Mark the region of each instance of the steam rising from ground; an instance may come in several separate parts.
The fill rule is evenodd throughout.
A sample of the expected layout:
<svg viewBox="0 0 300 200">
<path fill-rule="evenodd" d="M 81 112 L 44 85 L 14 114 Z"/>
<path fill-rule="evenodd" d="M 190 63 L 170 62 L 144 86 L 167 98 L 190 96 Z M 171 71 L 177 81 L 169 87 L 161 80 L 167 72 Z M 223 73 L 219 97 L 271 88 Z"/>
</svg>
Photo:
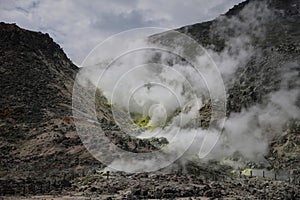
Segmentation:
<svg viewBox="0 0 300 200">
<path fill-rule="evenodd" d="M 93 66 L 84 71 L 84 77 L 90 80 L 101 89 L 109 101 L 117 108 L 130 113 L 139 113 L 143 118 L 150 117 L 149 126 L 155 128 L 146 130 L 138 136 L 142 138 L 159 137 L 166 137 L 171 144 L 170 148 L 179 152 L 185 151 L 185 158 L 189 159 L 198 154 L 201 148 L 202 142 L 214 145 L 214 141 L 219 141 L 204 160 L 219 159 L 238 153 L 247 159 L 256 160 L 262 159 L 267 150 L 269 142 L 274 136 L 282 131 L 282 127 L 291 119 L 298 119 L 300 115 L 299 107 L 295 106 L 299 95 L 299 88 L 288 90 L 286 80 L 295 78 L 293 68 L 286 67 L 286 71 L 282 72 L 282 87 L 278 90 L 265 96 L 265 101 L 261 104 L 242 109 L 241 113 L 231 113 L 226 121 L 220 140 L 218 133 L 223 127 L 222 123 L 211 124 L 213 128 L 205 130 L 199 122 L 199 109 L 205 105 L 219 100 L 210 101 L 212 92 L 221 93 L 222 89 L 216 80 L 216 74 L 212 66 L 216 64 L 221 74 L 227 90 L 236 79 L 235 75 L 238 68 L 243 68 L 250 58 L 258 55 L 260 50 L 252 46 L 253 40 L 263 39 L 265 35 L 263 24 L 272 18 L 272 13 L 262 2 L 249 4 L 238 16 L 229 18 L 223 16 L 219 18 L 212 30 L 212 37 L 225 38 L 225 48 L 220 52 L 215 52 L 213 47 L 207 47 L 208 55 L 203 49 L 200 54 L 194 55 L 194 60 L 201 69 L 199 73 L 186 58 L 178 57 L 178 52 L 190 51 L 187 44 L 182 48 L 181 42 L 173 38 L 164 38 L 163 45 L 173 45 L 174 51 L 170 52 L 161 49 L 159 44 L 154 48 L 137 49 L 138 46 L 149 46 L 149 41 L 140 40 L 127 42 L 124 40 L 114 41 L 114 49 L 106 49 L 95 53 L 85 62 L 84 66 Z M 124 54 L 118 54 L 118 48 L 115 44 L 129 47 L 127 48 L 133 50 Z M 188 151 L 181 147 L 190 140 L 194 140 Z M 120 56 L 117 58 L 111 54 Z M 148 164 L 141 168 L 147 168 Z M 225 105 L 226 101 L 220 103 Z M 103 62 L 98 63 L 99 59 Z"/>
</svg>

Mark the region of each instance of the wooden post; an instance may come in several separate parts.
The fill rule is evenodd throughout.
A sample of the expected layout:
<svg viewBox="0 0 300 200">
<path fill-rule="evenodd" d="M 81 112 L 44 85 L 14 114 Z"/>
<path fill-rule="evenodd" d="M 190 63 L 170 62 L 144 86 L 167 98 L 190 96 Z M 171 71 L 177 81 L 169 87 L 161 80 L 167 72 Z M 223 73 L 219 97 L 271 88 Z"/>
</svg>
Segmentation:
<svg viewBox="0 0 300 200">
<path fill-rule="evenodd" d="M 57 184 L 56 181 L 57 183 L 56 179 L 57 178 L 55 178 L 53 183 L 52 184 L 55 192 L 57 188 Z"/>
<path fill-rule="evenodd" d="M 43 190 L 43 182 L 41 180 L 40 185 L 40 191 L 42 195 L 44 191 Z"/>
<path fill-rule="evenodd" d="M 75 178 L 75 171 L 73 169 L 72 172 L 71 171 L 72 175 L 71 181 L 72 180 Z"/>
<path fill-rule="evenodd" d="M 109 179 L 109 176 L 110 172 L 108 170 L 106 173 L 107 179 Z"/>
<path fill-rule="evenodd" d="M 26 193 L 26 188 L 24 183 L 23 185 L 23 193 L 24 197 Z"/>
<path fill-rule="evenodd" d="M 263 178 L 265 178 L 265 173 L 263 169 Z"/>
<path fill-rule="evenodd" d="M 23 195 L 25 196 L 26 191 L 25 184 L 25 180 L 22 180 L 23 190 Z"/>
<path fill-rule="evenodd" d="M 51 183 L 49 179 L 48 184 L 48 191 L 46 192 L 50 192 L 51 190 Z"/>
</svg>

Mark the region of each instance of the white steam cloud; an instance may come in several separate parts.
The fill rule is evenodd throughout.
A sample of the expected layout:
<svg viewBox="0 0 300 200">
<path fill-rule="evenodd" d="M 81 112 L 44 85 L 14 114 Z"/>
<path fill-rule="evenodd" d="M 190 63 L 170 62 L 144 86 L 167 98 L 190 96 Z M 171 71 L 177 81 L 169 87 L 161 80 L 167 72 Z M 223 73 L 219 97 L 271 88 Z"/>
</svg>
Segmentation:
<svg viewBox="0 0 300 200">
<path fill-rule="evenodd" d="M 178 57 L 175 52 L 189 51 L 189 49 L 181 49 L 181 41 L 177 41 L 173 38 L 165 38 L 164 44 L 168 43 L 175 46 L 173 52 L 162 51 L 160 47 L 139 49 L 140 46 L 149 46 L 148 42 L 143 40 L 127 42 L 121 39 L 113 41 L 112 48 L 102 46 L 100 51 L 95 50 L 85 62 L 83 66 L 94 66 L 82 71 L 84 77 L 90 80 L 101 89 L 109 101 L 119 109 L 132 113 L 139 113 L 144 118 L 150 116 L 149 126 L 156 128 L 146 130 L 139 135 L 140 138 L 165 137 L 172 144 L 166 152 L 175 150 L 181 153 L 187 149 L 182 148 L 189 140 L 194 140 L 193 144 L 185 154 L 187 159 L 199 154 L 202 141 L 212 145 L 219 137 L 218 132 L 222 128 L 222 124 L 217 124 L 212 129 L 206 130 L 199 126 L 199 109 L 209 102 L 212 90 L 219 94 L 222 90 L 216 80 L 216 74 L 212 67 L 215 63 L 221 74 L 227 90 L 234 82 L 237 69 L 243 68 L 250 59 L 260 53 L 260 49 L 254 48 L 253 43 L 265 37 L 265 29 L 263 24 L 272 19 L 272 13 L 264 3 L 251 3 L 242 10 L 238 16 L 230 17 L 221 16 L 212 27 L 212 36 L 225 39 L 225 46 L 221 52 L 215 52 L 213 47 L 207 47 L 208 56 L 204 50 L 193 59 L 201 68 L 201 74 L 191 64 Z M 221 159 L 237 152 L 245 158 L 253 160 L 261 160 L 267 151 L 269 142 L 275 135 L 280 134 L 284 125 L 291 119 L 299 119 L 300 115 L 299 107 L 295 106 L 299 95 L 299 87 L 292 89 L 288 88 L 288 79 L 294 79 L 295 74 L 293 70 L 298 63 L 292 63 L 282 73 L 281 89 L 265 95 L 265 101 L 261 104 L 242 109 L 240 113 L 231 113 L 225 123 L 223 132 L 218 142 L 205 159 Z M 132 50 L 124 55 L 120 50 L 121 46 Z M 141 161 L 140 168 L 145 169 L 151 165 Z M 121 161 L 120 165 L 128 166 Z M 135 162 L 133 165 L 140 165 Z"/>
</svg>

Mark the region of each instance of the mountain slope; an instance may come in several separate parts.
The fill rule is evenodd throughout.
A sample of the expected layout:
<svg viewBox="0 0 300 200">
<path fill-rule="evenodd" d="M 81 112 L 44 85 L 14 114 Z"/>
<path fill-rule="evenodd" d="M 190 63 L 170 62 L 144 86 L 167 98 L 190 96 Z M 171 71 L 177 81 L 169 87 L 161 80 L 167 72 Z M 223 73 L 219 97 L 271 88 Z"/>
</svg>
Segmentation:
<svg viewBox="0 0 300 200">
<path fill-rule="evenodd" d="M 275 96 L 278 100 L 292 91 L 300 91 L 300 9 L 300 0 L 280 1 L 281 0 L 258 1 L 252 0 L 243 2 L 229 10 L 225 15 L 220 17 L 213 21 L 180 28 L 178 31 L 185 32 L 206 47 L 213 45 L 214 50 L 221 52 L 224 48 L 227 41 L 231 38 L 250 37 L 254 52 L 251 57 L 244 64 L 240 64 L 232 78 L 234 81 L 228 85 L 227 112 L 239 112 L 244 109 L 251 109 L 252 106 L 259 104 L 265 105 L 269 100 Z M 270 143 L 269 157 L 273 166 L 277 168 L 294 168 L 299 170 L 298 165 L 300 158 L 299 140 L 300 136 L 300 120 L 299 115 L 292 120 L 281 119 L 286 123 L 284 128 Z M 300 105 L 300 95 L 296 93 L 296 97 L 294 110 L 299 111 Z M 250 8 L 254 6 L 258 9 L 254 13 Z M 283 102 L 282 107 L 290 104 L 287 102 Z M 277 91 L 279 95 L 274 95 Z"/>
<path fill-rule="evenodd" d="M 70 186 L 70 181 L 79 174 L 83 174 L 96 169 L 101 169 L 105 166 L 90 155 L 82 143 L 76 131 L 74 120 L 78 120 L 73 117 L 72 110 L 72 96 L 74 80 L 78 69 L 67 57 L 61 48 L 46 34 L 25 30 L 13 24 L 0 23 L 0 69 L 1 73 L 0 80 L 1 84 L 0 105 L 0 177 L 0 193 L 11 194 L 22 192 L 25 183 L 30 187 L 35 187 L 35 180 L 46 185 L 48 181 L 52 182 L 57 180 L 61 181 L 47 189 L 55 191 Z M 147 152 L 156 148 L 149 141 L 133 138 L 121 132 L 115 125 L 111 111 L 106 99 L 98 91 L 96 95 L 97 105 L 97 114 L 101 122 L 98 126 L 102 128 L 113 143 L 127 150 Z M 89 88 L 82 88 L 82 95 L 88 95 L 84 98 L 93 98 L 93 94 L 86 92 L 94 87 L 90 84 Z M 22 186 L 14 181 L 26 181 Z M 27 191 L 33 194 L 37 191 Z M 81 123 L 89 123 L 84 121 Z"/>
<path fill-rule="evenodd" d="M 274 0 L 270 1 L 257 1 L 256 0 L 243 2 L 235 6 L 224 15 L 227 18 L 220 17 L 212 21 L 186 26 L 176 30 L 188 34 L 205 47 L 213 45 L 213 49 L 217 51 L 222 51 L 225 46 L 226 40 L 243 36 L 250 36 L 255 49 L 260 51 L 254 54 L 252 59 L 248 60 L 246 65 L 242 66 L 238 69 L 234 86 L 229 89 L 228 107 L 229 111 L 239 112 L 242 107 L 248 107 L 254 103 L 262 101 L 263 96 L 279 88 L 282 77 L 280 77 L 280 70 L 287 65 L 294 62 L 298 63 L 300 59 L 299 53 L 300 39 L 300 28 L 296 28 L 300 26 L 300 4 L 299 0 L 287 1 Z M 262 18 L 265 17 L 264 14 L 243 12 L 243 8 L 251 3 L 255 4 L 257 2 L 268 2 L 268 11 L 272 11 L 270 18 L 266 20 L 262 19 L 254 20 L 256 24 L 246 23 L 252 18 L 257 18 L 250 14 L 255 14 Z M 294 88 L 300 87 L 296 81 L 295 85 L 290 86 Z M 298 64 L 294 64 L 295 70 L 299 70 Z M 256 34 L 261 31 L 262 32 L 258 38 Z M 230 21 L 241 21 L 235 24 Z M 263 9 L 256 12 L 263 12 Z M 244 23 L 247 25 L 240 25 Z"/>
<path fill-rule="evenodd" d="M 1 104 L 1 124 L 0 128 L 1 136 L 1 164 L 2 172 L 9 171 L 18 168 L 23 169 L 23 173 L 40 173 L 46 165 L 51 170 L 60 166 L 64 168 L 74 165 L 79 159 L 65 160 L 65 155 L 72 151 L 84 153 L 84 149 L 78 136 L 76 136 L 75 128 L 71 120 L 71 102 L 73 82 L 75 76 L 78 69 L 66 56 L 60 47 L 46 34 L 29 31 L 20 28 L 15 25 L 1 23 L 0 28 L 1 42 L 0 46 L 1 94 L 0 98 Z M 60 152 L 61 156 L 56 157 Z"/>
</svg>

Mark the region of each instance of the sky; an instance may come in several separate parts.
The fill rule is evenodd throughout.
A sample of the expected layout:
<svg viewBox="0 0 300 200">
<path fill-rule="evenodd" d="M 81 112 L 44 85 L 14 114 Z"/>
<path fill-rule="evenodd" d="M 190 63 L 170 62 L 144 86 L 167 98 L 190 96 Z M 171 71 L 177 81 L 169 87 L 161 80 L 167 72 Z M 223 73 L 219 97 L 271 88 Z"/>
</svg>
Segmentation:
<svg viewBox="0 0 300 200">
<path fill-rule="evenodd" d="M 72 61 L 79 66 L 84 59 L 93 48 L 107 38 L 120 32 L 135 28 L 148 27 L 158 27 L 172 29 L 187 25 L 201 22 L 211 20 L 224 13 L 229 9 L 243 0 L 190 0 L 186 1 L 178 0 L 91 0 L 87 1 L 83 0 L 6 0 L 0 0 L 0 20 L 9 23 L 15 23 L 21 27 L 27 29 L 47 33 L 63 48 L 65 52 Z"/>
</svg>

